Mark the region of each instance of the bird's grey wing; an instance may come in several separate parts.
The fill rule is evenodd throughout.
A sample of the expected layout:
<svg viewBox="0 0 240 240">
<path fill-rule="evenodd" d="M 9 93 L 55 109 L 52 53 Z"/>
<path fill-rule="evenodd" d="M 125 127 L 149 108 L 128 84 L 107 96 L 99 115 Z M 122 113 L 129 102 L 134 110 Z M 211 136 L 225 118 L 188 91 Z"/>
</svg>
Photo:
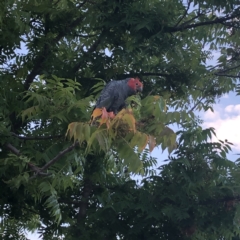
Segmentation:
<svg viewBox="0 0 240 240">
<path fill-rule="evenodd" d="M 109 82 L 102 91 L 99 98 L 98 99 L 96 104 L 96 108 L 100 108 L 105 107 L 106 109 L 110 108 L 114 101 L 116 100 L 117 96 L 118 95 L 116 90 L 117 90 L 115 85 L 114 82 Z"/>
</svg>

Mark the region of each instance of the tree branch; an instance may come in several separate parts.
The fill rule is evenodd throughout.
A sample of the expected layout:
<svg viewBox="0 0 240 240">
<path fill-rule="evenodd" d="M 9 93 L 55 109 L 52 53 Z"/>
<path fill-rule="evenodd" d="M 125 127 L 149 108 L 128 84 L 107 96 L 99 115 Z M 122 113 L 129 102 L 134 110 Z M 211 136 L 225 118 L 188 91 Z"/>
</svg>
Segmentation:
<svg viewBox="0 0 240 240">
<path fill-rule="evenodd" d="M 5 144 L 5 146 L 13 153 L 18 156 L 20 155 L 20 151 L 12 145 L 9 143 Z"/>
<path fill-rule="evenodd" d="M 223 64 L 221 63 L 218 64 L 208 69 L 210 71 L 216 69 L 216 68 L 221 66 Z"/>
<path fill-rule="evenodd" d="M 191 3 L 191 1 L 189 0 L 188 3 L 187 8 L 186 8 L 184 13 L 180 19 L 178 21 L 174 27 L 177 27 L 180 23 L 186 16 L 190 7 Z"/>
<path fill-rule="evenodd" d="M 62 157 L 68 152 L 72 151 L 76 146 L 77 146 L 78 142 L 76 142 L 64 150 L 60 152 L 60 153 L 47 163 L 41 168 L 39 168 L 31 164 L 30 166 L 36 173 L 35 175 L 30 178 L 31 179 L 35 178 L 39 175 L 45 176 L 49 176 L 52 174 L 50 173 L 44 173 L 43 171 L 47 170 L 47 169 Z"/>
<path fill-rule="evenodd" d="M 144 73 L 140 73 L 140 75 L 145 76 L 156 76 L 167 77 L 171 75 L 167 73 L 158 73 L 146 72 L 142 72 Z"/>
<path fill-rule="evenodd" d="M 36 166 L 31 163 L 28 163 L 28 165 L 36 174 L 29 179 L 31 179 L 37 177 L 39 175 L 44 176 L 48 176 L 52 174 L 48 173 L 44 173 L 44 171 L 52 165 L 62 157 L 68 152 L 72 151 L 78 144 L 78 142 L 76 142 L 64 150 L 60 152 L 60 153 L 47 163 L 41 168 L 40 168 Z M 18 156 L 22 155 L 21 154 L 20 150 L 19 150 L 9 143 L 8 143 L 4 145 L 6 147 L 13 153 Z"/>
<path fill-rule="evenodd" d="M 79 210 L 77 220 L 77 222 L 82 224 L 84 219 L 86 218 L 86 214 L 88 205 L 88 200 L 92 190 L 92 186 L 93 188 L 91 181 L 89 179 L 85 179 L 82 192 L 82 197 L 81 201 L 79 205 Z"/>
<path fill-rule="evenodd" d="M 27 77 L 24 83 L 24 89 L 27 90 L 28 90 L 35 77 L 40 73 L 42 66 L 43 63 L 45 59 L 48 55 L 49 54 L 46 50 L 45 48 L 42 53 L 39 57 L 37 57 L 33 68 L 29 75 Z"/>
<path fill-rule="evenodd" d="M 46 173 L 42 172 L 41 168 L 40 168 L 36 166 L 31 163 L 28 163 L 28 166 L 35 172 L 34 176 L 33 176 L 28 179 L 32 179 L 39 175 L 40 176 L 49 176 L 52 174 L 50 173 Z"/>
<path fill-rule="evenodd" d="M 198 13 L 198 14 L 185 22 L 181 24 L 178 28 L 182 28 L 184 26 L 188 26 L 186 25 L 190 23 L 201 16 L 205 15 L 202 13 Z"/>
<path fill-rule="evenodd" d="M 150 72 L 149 72 L 141 72 L 135 75 L 146 76 L 154 76 L 167 77 L 171 75 L 167 73 L 165 73 Z M 131 77 L 135 74 L 122 74 L 118 76 L 123 77 L 128 78 L 126 77 Z"/>
<path fill-rule="evenodd" d="M 240 78 L 240 76 L 236 75 L 224 74 L 220 74 L 216 73 L 213 75 L 226 77 L 235 78 Z"/>
<path fill-rule="evenodd" d="M 221 24 L 228 20 L 234 19 L 236 16 L 234 13 L 233 15 L 220 18 L 216 18 L 215 20 L 208 21 L 196 23 L 195 24 L 185 25 L 184 23 L 178 27 L 169 27 L 167 31 L 166 29 L 166 32 L 175 32 L 184 30 L 198 27 L 203 26 L 214 24 L 218 24 L 219 23 Z"/>
<path fill-rule="evenodd" d="M 204 98 L 205 97 L 203 97 L 199 99 L 194 105 L 187 113 L 189 114 L 191 112 L 201 103 Z"/>
<path fill-rule="evenodd" d="M 28 163 L 28 166 L 35 172 L 37 173 L 33 176 L 35 177 L 36 175 L 47 176 L 49 175 L 49 173 L 45 173 L 41 172 L 41 169 L 31 163 Z M 13 153 L 18 156 L 20 156 L 21 155 L 20 150 L 19 150 L 9 143 L 4 145 Z M 32 176 L 30 179 L 33 178 Z"/>
<path fill-rule="evenodd" d="M 42 51 L 36 59 L 35 62 L 34 66 L 32 70 L 28 76 L 27 76 L 25 81 L 24 84 L 24 89 L 27 90 L 28 90 L 35 77 L 41 72 L 43 63 L 44 63 L 46 58 L 48 57 L 51 52 L 51 51 L 49 48 L 49 43 L 46 43 Z M 52 44 L 55 44 L 62 39 L 65 35 L 71 31 L 71 29 L 75 27 L 82 21 L 83 17 L 81 16 L 76 19 L 70 24 L 66 27 L 65 31 L 60 32 L 52 42 Z M 88 0 L 86 0 L 79 6 L 83 6 L 87 1 Z"/>
<path fill-rule="evenodd" d="M 46 170 L 47 169 L 62 157 L 67 153 L 73 150 L 78 144 L 77 140 L 76 142 L 67 148 L 60 152 L 58 152 L 60 153 L 56 156 L 42 167 L 41 170 L 42 171 Z"/>
<path fill-rule="evenodd" d="M 84 55 L 88 55 L 94 52 L 94 50 L 95 52 L 97 48 L 101 41 L 101 40 L 103 33 L 102 31 L 102 35 L 101 33 L 98 38 L 92 45 L 88 50 L 88 51 L 83 53 Z M 75 73 L 76 73 L 81 66 L 82 62 L 83 61 L 80 61 L 74 66 L 72 71 Z"/>
<path fill-rule="evenodd" d="M 218 71 L 217 74 L 219 74 L 224 73 L 229 71 L 240 67 L 240 63 L 239 65 L 235 66 L 222 70 Z"/>
</svg>

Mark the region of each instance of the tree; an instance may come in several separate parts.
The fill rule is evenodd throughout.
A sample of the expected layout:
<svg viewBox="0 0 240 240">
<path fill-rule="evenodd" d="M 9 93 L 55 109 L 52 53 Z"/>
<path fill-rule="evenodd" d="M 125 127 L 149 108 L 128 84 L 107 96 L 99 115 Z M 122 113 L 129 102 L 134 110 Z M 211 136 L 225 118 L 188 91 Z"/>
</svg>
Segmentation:
<svg viewBox="0 0 240 240">
<path fill-rule="evenodd" d="M 27 1 L 5 0 L 0 3 L 1 34 L 0 38 L 1 66 L 0 140 L 1 210 L 1 233 L 4 239 L 25 239 L 24 230 L 38 229 L 44 239 L 88 239 L 92 238 L 105 239 L 229 239 L 239 236 L 239 163 L 229 161 L 226 156 L 231 144 L 226 141 L 213 143 L 209 140 L 214 132 L 213 128 L 203 129 L 197 111 L 211 109 L 216 100 L 224 94 L 234 90 L 239 91 L 238 81 L 239 61 L 239 7 L 236 1 L 192 1 L 184 2 L 175 0 L 165 1 L 150 0 L 112 1 L 99 0 L 93 1 L 57 0 Z M 98 120 L 100 113 L 93 116 L 95 123 L 89 124 L 94 102 L 106 81 L 130 77 L 140 77 L 144 84 L 144 94 L 128 99 L 129 107 L 123 110 L 113 119 Z M 157 161 L 148 153 L 157 146 L 169 150 L 169 162 L 158 170 L 152 170 Z M 211 50 L 222 50 L 217 65 L 209 66 L 205 62 L 211 58 Z M 139 186 L 133 179 L 134 174 L 140 174 L 143 180 Z M 179 131 L 175 134 L 169 125 L 178 123 Z M 18 48 L 25 48 L 24 53 L 19 53 Z"/>
</svg>

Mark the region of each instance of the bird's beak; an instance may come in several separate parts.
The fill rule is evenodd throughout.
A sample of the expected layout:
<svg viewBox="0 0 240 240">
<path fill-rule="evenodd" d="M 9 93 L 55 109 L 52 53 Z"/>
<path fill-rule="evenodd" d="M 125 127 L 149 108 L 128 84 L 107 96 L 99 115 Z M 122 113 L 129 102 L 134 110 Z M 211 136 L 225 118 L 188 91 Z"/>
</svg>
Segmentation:
<svg viewBox="0 0 240 240">
<path fill-rule="evenodd" d="M 142 92 L 143 88 L 143 85 L 140 86 L 140 84 L 137 88 L 137 92 Z"/>
</svg>

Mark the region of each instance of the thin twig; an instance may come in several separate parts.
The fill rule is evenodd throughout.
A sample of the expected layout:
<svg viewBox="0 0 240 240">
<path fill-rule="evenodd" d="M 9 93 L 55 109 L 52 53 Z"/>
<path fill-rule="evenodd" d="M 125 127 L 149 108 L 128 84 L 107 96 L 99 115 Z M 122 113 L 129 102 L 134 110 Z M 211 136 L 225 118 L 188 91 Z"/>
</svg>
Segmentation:
<svg viewBox="0 0 240 240">
<path fill-rule="evenodd" d="M 235 78 L 240 78 L 240 76 L 236 75 L 224 74 L 220 74 L 216 73 L 213 75 L 226 77 Z"/>
<path fill-rule="evenodd" d="M 179 20 L 174 27 L 177 27 L 180 23 L 186 16 L 190 7 L 191 1 L 189 0 L 188 3 L 187 8 L 186 8 L 184 13 L 180 19 Z"/>
<path fill-rule="evenodd" d="M 98 38 L 92 45 L 88 50 L 87 52 L 84 52 L 84 55 L 87 55 L 93 53 L 95 50 L 96 52 L 96 50 L 100 43 L 103 35 L 103 31 L 99 36 Z M 81 60 L 80 62 L 79 62 L 74 66 L 72 71 L 74 72 L 74 73 L 78 71 L 81 66 L 82 62 Z"/>
<path fill-rule="evenodd" d="M 221 62 L 220 64 L 218 64 L 208 69 L 210 71 L 215 69 L 216 68 L 220 67 L 222 64 Z"/>
<path fill-rule="evenodd" d="M 167 77 L 171 75 L 167 73 L 161 73 L 147 72 L 143 72 L 145 73 L 140 73 L 140 75 L 145 76 L 156 76 Z"/>
<path fill-rule="evenodd" d="M 203 14 L 199 14 L 201 13 L 198 14 L 190 19 L 183 23 L 179 26 L 177 27 L 180 28 L 181 28 L 185 26 L 193 21 L 201 16 L 205 15 Z"/>
<path fill-rule="evenodd" d="M 194 110 L 202 101 L 204 98 L 203 96 L 201 99 L 200 97 L 200 101 L 199 99 L 192 108 L 187 112 L 188 114 Z"/>
<path fill-rule="evenodd" d="M 167 77 L 171 75 L 167 73 L 165 73 L 151 72 L 141 72 L 137 75 L 142 76 L 154 76 Z M 121 74 L 121 77 L 126 77 L 124 78 L 131 77 L 135 74 Z"/>
<path fill-rule="evenodd" d="M 240 67 L 240 63 L 239 65 L 227 68 L 228 69 L 221 70 L 216 73 L 217 74 L 219 74 L 230 71 L 231 70 L 235 69 Z"/>
<path fill-rule="evenodd" d="M 153 91 L 153 88 L 148 94 L 147 96 L 150 96 Z"/>
<path fill-rule="evenodd" d="M 175 32 L 184 30 L 198 27 L 203 26 L 214 24 L 219 24 L 217 23 L 221 24 L 228 20 L 234 19 L 236 16 L 234 13 L 233 15 L 225 17 L 219 18 L 215 18 L 217 19 L 209 21 L 194 23 L 196 24 L 184 25 L 187 23 L 184 23 L 181 25 L 177 27 L 168 27 L 170 28 L 166 31 L 168 32 Z"/>
</svg>

